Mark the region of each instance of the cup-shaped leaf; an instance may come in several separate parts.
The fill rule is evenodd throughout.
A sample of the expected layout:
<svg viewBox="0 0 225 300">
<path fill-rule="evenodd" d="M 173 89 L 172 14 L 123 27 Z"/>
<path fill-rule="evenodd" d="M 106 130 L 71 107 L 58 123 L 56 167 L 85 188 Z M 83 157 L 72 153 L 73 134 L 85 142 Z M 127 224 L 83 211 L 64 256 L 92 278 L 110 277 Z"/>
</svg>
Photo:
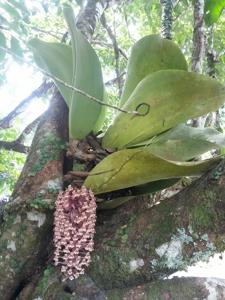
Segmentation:
<svg viewBox="0 0 225 300">
<path fill-rule="evenodd" d="M 187 64 L 185 58 L 183 54 L 179 48 L 174 42 L 167 39 L 163 39 L 158 35 L 149 35 L 144 37 L 134 44 L 132 48 L 128 63 L 127 74 L 125 83 L 123 91 L 121 98 L 121 107 L 127 101 L 133 91 L 136 87 L 138 83 L 148 75 L 154 72 L 165 69 L 176 69 L 187 70 Z"/>
<path fill-rule="evenodd" d="M 53 76 L 58 78 L 67 84 L 72 85 L 73 65 L 72 50 L 71 46 L 66 45 L 61 43 L 53 43 L 45 42 L 36 38 L 29 41 L 29 45 L 33 53 L 34 59 L 36 63 L 40 68 L 49 73 Z M 61 94 L 66 102 L 68 106 L 70 106 L 72 91 L 71 89 L 60 83 L 56 79 L 54 81 Z"/>
<path fill-rule="evenodd" d="M 225 135 L 212 128 L 195 128 L 188 126 L 184 124 L 181 124 L 165 132 L 150 140 L 140 143 L 134 147 L 147 147 L 152 154 L 159 156 L 165 159 L 177 161 L 186 161 L 192 159 L 209 151 L 214 149 L 218 149 L 225 148 Z"/>
<path fill-rule="evenodd" d="M 136 149 L 126 149 L 118 151 L 110 155 L 100 162 L 91 172 L 84 183 L 85 186 L 92 189 L 95 194 L 100 194 L 113 191 L 127 188 L 164 179 L 168 179 L 186 176 L 195 176 L 200 175 L 213 166 L 220 158 L 211 159 L 200 162 L 174 162 L 155 156 L 146 148 Z"/>
<path fill-rule="evenodd" d="M 64 15 L 70 31 L 73 53 L 74 53 L 73 60 L 73 73 L 72 82 L 73 86 L 103 101 L 104 95 L 104 91 L 101 67 L 99 60 L 94 50 L 82 34 L 76 28 L 76 23 L 72 8 L 68 6 L 64 6 Z M 101 105 L 91 100 L 88 96 L 84 96 L 74 91 L 72 91 L 71 104 L 69 114 L 69 121 L 70 137 L 79 139 L 83 138 L 94 129 L 100 115 L 102 109 Z"/>
<path fill-rule="evenodd" d="M 33 53 L 36 64 L 45 71 L 54 77 L 56 77 L 54 81 L 64 99 L 69 107 L 69 125 L 70 137 L 79 139 L 83 138 L 89 133 L 97 127 L 98 129 L 104 116 L 104 111 L 101 105 L 95 102 L 88 97 L 90 95 L 102 100 L 104 99 L 104 92 L 101 68 L 99 60 L 94 50 L 82 34 L 76 29 L 75 18 L 71 7 L 66 6 L 64 9 L 64 14 L 70 30 L 71 36 L 72 47 L 61 43 L 49 43 L 36 39 L 32 39 L 29 43 Z M 87 96 L 84 96 L 70 88 L 58 82 L 57 77 L 66 84 L 83 91 Z"/>
<path fill-rule="evenodd" d="M 146 140 L 192 118 L 195 118 L 217 109 L 225 102 L 225 88 L 217 81 L 201 74 L 179 70 L 162 70 L 151 74 L 144 78 L 137 86 L 123 107 L 124 110 L 138 111 L 147 114 L 141 115 L 133 115 L 119 112 L 113 123 L 107 130 L 103 139 L 103 146 L 111 148 L 124 148 Z"/>
</svg>

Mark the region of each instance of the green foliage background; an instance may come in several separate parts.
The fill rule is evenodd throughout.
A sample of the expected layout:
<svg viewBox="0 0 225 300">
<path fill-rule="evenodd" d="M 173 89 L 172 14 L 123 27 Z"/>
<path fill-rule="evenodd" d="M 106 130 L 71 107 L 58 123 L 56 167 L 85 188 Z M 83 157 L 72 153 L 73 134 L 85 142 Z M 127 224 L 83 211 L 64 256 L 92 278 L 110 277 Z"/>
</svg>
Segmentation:
<svg viewBox="0 0 225 300">
<path fill-rule="evenodd" d="M 13 151 L 9 151 L 2 149 L 0 149 L 0 200 L 1 202 L 1 197 L 5 196 L 9 196 L 13 189 L 15 183 L 20 173 L 26 157 L 25 154 L 18 153 Z M 15 139 L 18 135 L 17 129 L 13 128 L 12 129 L 4 130 L 0 130 L 0 140 L 11 141 Z"/>
</svg>

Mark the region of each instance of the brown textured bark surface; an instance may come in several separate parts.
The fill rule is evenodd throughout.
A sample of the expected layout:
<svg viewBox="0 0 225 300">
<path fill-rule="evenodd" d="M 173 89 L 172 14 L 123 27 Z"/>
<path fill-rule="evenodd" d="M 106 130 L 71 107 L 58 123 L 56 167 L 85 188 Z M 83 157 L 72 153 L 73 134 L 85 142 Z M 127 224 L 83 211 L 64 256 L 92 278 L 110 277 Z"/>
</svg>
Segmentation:
<svg viewBox="0 0 225 300">
<path fill-rule="evenodd" d="M 192 61 L 192 70 L 193 72 L 202 73 L 203 67 L 203 61 L 205 53 L 205 46 L 204 25 L 204 0 L 194 0 L 193 2 L 194 14 L 194 18 L 193 22 L 194 27 L 193 34 L 193 40 Z M 206 117 L 203 116 L 193 120 L 192 125 L 193 123 L 193 127 L 199 127 L 204 128 Z"/>
<path fill-rule="evenodd" d="M 58 192 L 62 187 L 63 163 L 63 145 L 67 139 L 67 108 L 59 93 L 53 97 L 53 99 L 49 109 L 41 121 L 34 138 L 31 149 L 24 168 L 16 186 L 11 201 L 4 208 L 4 221 L 0 229 L 0 295 L 4 295 L 4 300 L 10 299 L 14 299 L 22 287 L 26 285 L 34 274 L 39 271 L 48 254 L 48 249 L 52 236 L 52 212 L 51 207 Z"/>
<path fill-rule="evenodd" d="M 200 73 L 202 73 L 202 68 L 203 58 L 205 50 L 204 29 L 204 0 L 194 0 L 193 4 L 194 6 L 194 22 L 193 41 L 192 62 L 192 71 Z"/>
<path fill-rule="evenodd" d="M 101 290 L 90 277 L 85 275 L 77 280 L 76 282 L 61 283 L 59 278 L 55 272 L 51 270 L 50 275 L 46 279 L 41 278 L 38 285 L 32 295 L 28 299 L 36 299 L 39 297 L 45 300 L 81 300 L 85 299 L 90 300 L 191 300 L 195 299 L 204 300 L 208 299 L 221 300 L 225 298 L 225 280 L 214 278 L 203 278 L 191 277 L 187 278 L 183 277 L 163 280 L 159 280 L 155 282 L 137 285 L 130 287 L 125 287 L 120 289 L 106 290 Z M 21 297 L 19 300 L 25 299 Z"/>
</svg>

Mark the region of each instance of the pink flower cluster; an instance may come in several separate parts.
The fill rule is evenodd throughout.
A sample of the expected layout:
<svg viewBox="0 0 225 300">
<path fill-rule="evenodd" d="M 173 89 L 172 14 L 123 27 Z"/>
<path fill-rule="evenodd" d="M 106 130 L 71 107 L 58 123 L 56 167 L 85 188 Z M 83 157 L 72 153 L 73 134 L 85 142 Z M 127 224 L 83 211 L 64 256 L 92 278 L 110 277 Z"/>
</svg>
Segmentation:
<svg viewBox="0 0 225 300">
<path fill-rule="evenodd" d="M 54 259 L 54 263 L 61 266 L 61 271 L 64 275 L 64 280 L 68 279 L 72 280 L 80 275 L 84 273 L 84 268 L 90 264 L 91 258 L 90 253 L 93 249 L 94 244 L 93 241 L 93 237 L 95 232 L 96 214 L 96 204 L 94 194 L 84 186 L 80 189 L 69 186 L 66 191 L 59 194 L 56 203 L 56 210 L 54 216 L 54 242 L 55 246 Z"/>
</svg>

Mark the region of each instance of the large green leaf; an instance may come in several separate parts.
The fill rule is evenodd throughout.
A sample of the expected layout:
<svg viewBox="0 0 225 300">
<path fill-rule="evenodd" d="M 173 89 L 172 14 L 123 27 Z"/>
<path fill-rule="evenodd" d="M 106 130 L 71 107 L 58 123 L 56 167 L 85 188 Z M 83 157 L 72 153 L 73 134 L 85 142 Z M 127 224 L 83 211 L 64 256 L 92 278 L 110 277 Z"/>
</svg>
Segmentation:
<svg viewBox="0 0 225 300">
<path fill-rule="evenodd" d="M 76 28 L 76 23 L 72 8 L 68 6 L 64 6 L 64 15 L 70 30 L 72 41 L 72 48 L 76 59 L 73 60 L 73 86 L 103 101 L 104 95 L 103 81 L 100 62 L 95 52 L 89 43 L 84 37 Z M 71 137 L 80 139 L 84 137 L 93 130 L 101 112 L 101 105 L 92 101 L 87 97 L 79 94 L 77 92 L 73 92 L 71 101 L 69 121 L 70 135 Z"/>
<path fill-rule="evenodd" d="M 126 110 L 137 110 L 142 113 L 149 112 L 144 116 L 134 115 L 123 113 L 119 113 L 112 124 L 107 131 L 103 139 L 103 146 L 111 148 L 123 148 L 144 141 L 169 129 L 180 123 L 187 121 L 188 119 L 198 117 L 216 109 L 225 102 L 225 88 L 217 81 L 201 74 L 179 70 L 162 70 L 151 74 L 146 77 L 140 82 L 128 100 L 122 108 Z"/>
<path fill-rule="evenodd" d="M 90 175 L 87 178 L 84 183 L 85 186 L 92 189 L 95 194 L 99 194 L 113 191 L 127 188 L 147 183 L 164 179 L 175 178 L 185 176 L 193 176 L 200 175 L 206 171 L 216 163 L 219 159 L 213 159 L 200 162 L 176 162 L 168 161 L 153 155 L 147 148 L 139 148 L 137 149 L 127 149 L 115 152 L 104 159 L 92 170 Z"/>
<path fill-rule="evenodd" d="M 212 128 L 195 128 L 182 124 L 169 130 L 148 141 L 143 142 L 135 146 L 136 147 L 144 146 L 148 148 L 152 154 L 159 156 L 165 159 L 177 161 L 186 161 L 198 156 L 210 150 L 215 149 L 225 148 L 225 135 Z"/>
<path fill-rule="evenodd" d="M 103 106 L 102 105 L 100 114 L 93 129 L 93 131 L 96 135 L 97 134 L 101 131 L 104 124 L 105 119 L 107 111 L 106 110 L 106 106 Z"/>
<path fill-rule="evenodd" d="M 128 63 L 127 75 L 121 100 L 121 106 L 126 102 L 137 85 L 140 81 L 148 75 L 154 72 L 164 69 L 176 69 L 187 70 L 187 64 L 184 56 L 178 46 L 173 42 L 167 39 L 163 39 L 158 35 L 148 35 L 139 40 L 132 48 L 131 54 Z"/>
<path fill-rule="evenodd" d="M 205 0 L 205 13 L 204 20 L 205 18 L 205 23 L 209 26 L 218 21 L 219 18 L 222 12 L 225 7 L 225 0 Z"/>
<path fill-rule="evenodd" d="M 71 85 L 72 83 L 73 66 L 72 59 L 72 48 L 68 45 L 57 43 L 50 43 L 42 41 L 34 37 L 29 43 L 34 56 L 34 60 L 39 67 L 48 72 L 52 75 L 62 80 L 66 83 Z M 67 104 L 69 107 L 71 100 L 72 90 L 59 83 L 57 80 L 55 83 Z"/>
</svg>

